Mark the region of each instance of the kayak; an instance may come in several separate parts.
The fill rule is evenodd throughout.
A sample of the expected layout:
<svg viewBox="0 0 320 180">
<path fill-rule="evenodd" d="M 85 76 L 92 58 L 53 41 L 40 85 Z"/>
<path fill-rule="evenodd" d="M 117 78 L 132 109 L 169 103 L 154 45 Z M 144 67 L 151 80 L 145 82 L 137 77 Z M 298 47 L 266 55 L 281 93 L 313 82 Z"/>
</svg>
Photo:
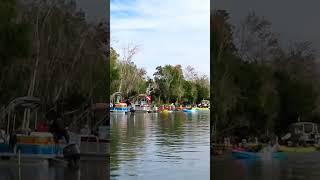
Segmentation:
<svg viewBox="0 0 320 180">
<path fill-rule="evenodd" d="M 183 112 L 197 112 L 199 110 L 192 108 L 194 109 L 183 109 Z"/>
<path fill-rule="evenodd" d="M 232 156 L 237 159 L 259 159 L 263 157 L 263 154 L 261 153 L 250 152 L 237 150 L 232 150 Z M 273 152 L 272 154 L 272 158 L 278 159 L 285 158 L 285 154 L 281 152 Z"/>
<path fill-rule="evenodd" d="M 317 148 L 313 146 L 311 147 L 292 147 L 284 146 L 280 146 L 279 149 L 279 151 L 284 152 L 300 152 L 302 153 L 315 152 L 317 151 Z"/>
<path fill-rule="evenodd" d="M 197 110 L 202 111 L 209 111 L 211 109 L 207 108 L 196 108 Z"/>
<path fill-rule="evenodd" d="M 164 114 L 172 113 L 174 111 L 170 110 L 162 110 L 158 112 Z"/>
</svg>

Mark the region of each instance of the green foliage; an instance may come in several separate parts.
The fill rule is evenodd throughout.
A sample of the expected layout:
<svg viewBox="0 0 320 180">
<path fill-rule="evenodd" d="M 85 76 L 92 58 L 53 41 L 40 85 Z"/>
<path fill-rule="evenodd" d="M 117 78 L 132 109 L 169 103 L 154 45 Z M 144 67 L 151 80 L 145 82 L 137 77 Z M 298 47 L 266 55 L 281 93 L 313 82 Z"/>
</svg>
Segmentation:
<svg viewBox="0 0 320 180">
<path fill-rule="evenodd" d="M 108 31 L 107 24 L 103 23 L 88 23 L 85 19 L 85 14 L 78 9 L 73 1 L 31 1 L 25 2 L 9 0 L 0 1 L 0 73 L 0 104 L 5 105 L 14 98 L 31 94 L 41 99 L 44 105 L 53 105 L 58 99 L 67 100 L 75 94 L 85 98 L 78 103 L 95 102 L 102 102 L 106 101 L 108 88 L 106 64 L 109 58 L 106 49 L 108 42 Z"/>
<path fill-rule="evenodd" d="M 110 75 L 112 84 L 111 89 L 112 94 L 120 89 L 120 92 L 126 97 L 124 98 L 129 98 L 138 94 L 144 94 L 150 85 L 152 89 L 150 96 L 151 95 L 154 103 L 158 104 L 163 103 L 172 103 L 179 102 L 200 103 L 202 99 L 206 99 L 209 98 L 209 81 L 206 76 L 200 77 L 194 76 L 195 79 L 187 80 L 184 78 L 184 74 L 181 65 L 177 65 L 173 66 L 172 65 L 158 66 L 155 71 L 153 79 L 145 78 L 146 73 L 144 69 L 139 68 L 130 60 L 125 61 L 120 59 L 120 55 L 111 47 L 111 68 Z"/>
<path fill-rule="evenodd" d="M 163 100 L 167 103 L 171 102 L 172 101 L 178 101 L 181 99 L 183 82 L 183 73 L 180 65 L 174 66 L 170 65 L 166 65 L 163 67 L 160 66 L 155 69 L 158 70 L 154 73 L 155 81 L 158 85 L 158 89 L 162 96 Z"/>
<path fill-rule="evenodd" d="M 310 43 L 306 42 L 298 43 L 294 44 L 290 49 L 280 47 L 275 34 L 270 30 L 271 23 L 263 18 L 257 17 L 254 13 L 250 13 L 241 26 L 235 30 L 228 21 L 229 15 L 226 11 L 218 10 L 214 12 L 211 32 L 212 36 L 211 43 L 213 47 L 211 50 L 214 73 L 213 78 L 213 87 L 212 91 L 214 107 L 213 109 L 218 136 L 231 135 L 235 133 L 235 129 L 242 128 L 246 128 L 246 134 L 262 135 L 266 133 L 275 133 L 280 134 L 284 133 L 290 124 L 297 121 L 298 116 L 303 121 L 311 121 L 316 119 L 320 119 L 318 100 L 319 100 L 319 85 L 314 52 Z M 233 36 L 233 31 L 242 32 Z M 248 34 L 244 37 L 240 34 Z M 236 41 L 236 45 L 232 44 Z"/>
<path fill-rule="evenodd" d="M 0 2 L 0 60 L 0 65 L 5 66 L 9 64 L 9 63 L 16 58 L 22 58 L 26 57 L 30 55 L 31 38 L 30 37 L 31 28 L 29 24 L 25 22 L 17 20 L 17 13 L 16 4 L 15 0 L 5 0 Z"/>
</svg>

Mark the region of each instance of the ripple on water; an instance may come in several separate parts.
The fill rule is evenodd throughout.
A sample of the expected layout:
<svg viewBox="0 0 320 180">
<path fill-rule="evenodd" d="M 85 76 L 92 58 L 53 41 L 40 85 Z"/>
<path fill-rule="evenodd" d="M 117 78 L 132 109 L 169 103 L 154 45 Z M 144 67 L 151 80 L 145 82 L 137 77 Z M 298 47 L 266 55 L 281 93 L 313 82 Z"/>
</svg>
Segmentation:
<svg viewBox="0 0 320 180">
<path fill-rule="evenodd" d="M 154 180 L 166 178 L 167 179 L 182 179 L 187 180 L 186 177 L 193 179 L 209 179 L 210 168 L 209 161 L 209 149 L 210 139 L 209 114 L 204 114 L 198 113 L 191 116 L 181 113 L 174 113 L 167 117 L 156 116 L 151 114 L 142 115 L 138 115 L 129 119 L 113 119 L 112 126 L 113 131 L 111 131 L 113 140 L 117 140 L 112 145 L 113 151 L 111 157 L 112 166 L 111 173 L 115 179 L 132 179 L 131 175 L 138 179 L 148 179 L 152 178 Z M 198 171 L 193 171 L 195 167 Z"/>
</svg>

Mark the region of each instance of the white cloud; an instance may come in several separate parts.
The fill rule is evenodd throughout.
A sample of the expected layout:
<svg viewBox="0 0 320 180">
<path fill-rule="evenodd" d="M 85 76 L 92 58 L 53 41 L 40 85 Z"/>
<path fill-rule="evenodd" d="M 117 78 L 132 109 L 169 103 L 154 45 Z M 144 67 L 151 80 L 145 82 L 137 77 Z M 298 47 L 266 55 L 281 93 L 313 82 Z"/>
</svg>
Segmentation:
<svg viewBox="0 0 320 180">
<path fill-rule="evenodd" d="M 181 64 L 184 68 L 188 65 L 192 65 L 200 72 L 209 75 L 210 67 L 210 25 L 210 0 L 131 0 L 125 1 L 115 0 L 111 2 L 111 38 L 119 42 L 113 45 L 118 51 L 128 43 L 136 43 L 141 44 L 141 50 L 134 60 L 137 65 L 143 67 L 148 71 L 148 75 L 152 75 L 156 66 L 168 64 Z"/>
</svg>

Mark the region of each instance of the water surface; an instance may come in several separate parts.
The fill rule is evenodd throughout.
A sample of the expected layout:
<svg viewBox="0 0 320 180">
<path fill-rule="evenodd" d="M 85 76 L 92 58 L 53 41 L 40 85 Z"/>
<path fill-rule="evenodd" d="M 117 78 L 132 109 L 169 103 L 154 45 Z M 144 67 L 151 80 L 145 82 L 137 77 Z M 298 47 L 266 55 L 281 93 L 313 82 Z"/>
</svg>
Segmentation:
<svg viewBox="0 0 320 180">
<path fill-rule="evenodd" d="M 21 165 L 20 169 L 17 164 L 12 162 L 8 163 L 0 159 L 0 180 L 87 180 L 91 179 L 98 180 L 107 180 L 109 176 L 108 171 L 108 165 L 107 161 L 82 161 L 79 169 L 72 169 L 67 167 L 59 166 L 51 166 L 46 163 L 25 163 Z"/>
<path fill-rule="evenodd" d="M 197 179 L 206 180 L 210 180 L 210 159 L 209 146 L 210 140 L 209 113 L 203 112 L 189 114 L 181 112 L 176 112 L 169 114 L 159 114 L 153 113 L 147 114 L 137 113 L 134 115 L 113 115 L 111 118 L 111 172 L 111 179 L 116 180 L 133 180 L 137 179 L 142 180 L 161 180 L 165 179 L 168 180 L 192 180 Z"/>
<path fill-rule="evenodd" d="M 286 159 L 279 160 L 275 160 L 277 159 L 261 161 L 263 160 L 235 160 L 229 155 L 221 157 L 215 157 L 211 159 L 211 179 L 222 180 L 284 180 L 320 180 L 320 153 L 316 152 L 317 153 L 288 153 Z"/>
</svg>

